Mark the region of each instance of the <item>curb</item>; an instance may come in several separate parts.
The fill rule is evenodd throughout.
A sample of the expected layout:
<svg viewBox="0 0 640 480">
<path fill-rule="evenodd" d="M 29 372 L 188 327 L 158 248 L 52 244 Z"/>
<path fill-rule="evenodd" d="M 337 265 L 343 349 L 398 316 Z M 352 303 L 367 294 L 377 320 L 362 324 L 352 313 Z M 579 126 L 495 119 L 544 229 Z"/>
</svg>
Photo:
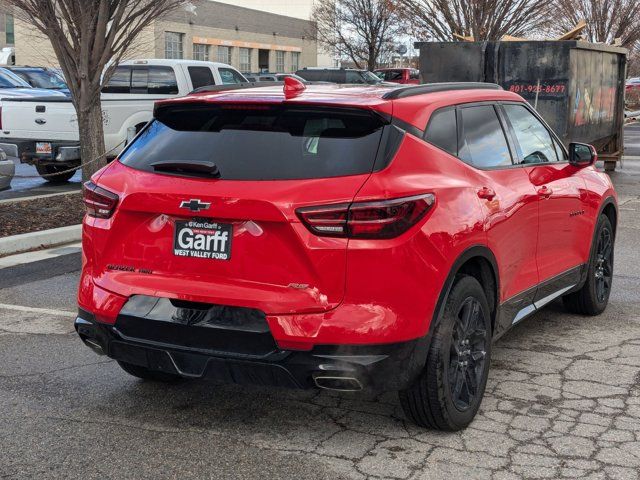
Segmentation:
<svg viewBox="0 0 640 480">
<path fill-rule="evenodd" d="M 11 254 L 20 253 L 41 248 L 69 243 L 81 240 L 82 224 L 51 229 L 47 230 L 16 235 L 0 238 L 0 257 Z"/>
<path fill-rule="evenodd" d="M 12 197 L 0 199 L 0 204 L 13 203 L 17 203 L 37 199 L 41 199 L 55 197 L 59 196 L 77 194 L 81 194 L 82 190 L 74 190 L 70 191 L 50 193 L 40 195 L 36 195 Z"/>
</svg>

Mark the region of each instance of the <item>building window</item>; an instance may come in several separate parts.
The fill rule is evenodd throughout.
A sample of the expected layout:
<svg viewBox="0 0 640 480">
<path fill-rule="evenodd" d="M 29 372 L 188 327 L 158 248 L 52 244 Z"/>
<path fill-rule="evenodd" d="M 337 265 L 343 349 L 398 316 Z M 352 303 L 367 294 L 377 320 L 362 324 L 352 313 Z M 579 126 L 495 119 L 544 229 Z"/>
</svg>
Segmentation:
<svg viewBox="0 0 640 480">
<path fill-rule="evenodd" d="M 221 63 L 229 64 L 230 65 L 231 63 L 232 47 L 224 46 L 218 46 L 217 61 Z"/>
<path fill-rule="evenodd" d="M 12 45 L 15 43 L 14 32 L 14 17 L 10 14 L 5 14 L 5 19 L 6 43 L 7 44 Z"/>
<path fill-rule="evenodd" d="M 240 48 L 239 53 L 239 67 L 242 72 L 251 72 L 251 49 L 247 48 Z"/>
<path fill-rule="evenodd" d="M 184 34 L 175 32 L 165 32 L 165 58 L 170 59 L 184 59 L 183 46 L 183 40 Z"/>
<path fill-rule="evenodd" d="M 284 73 L 285 69 L 285 52 L 283 51 L 276 51 L 275 54 L 275 67 L 276 73 Z"/>
<path fill-rule="evenodd" d="M 300 53 L 298 52 L 292 52 L 291 55 L 291 71 L 293 72 L 297 71 L 300 67 L 299 65 L 300 59 Z"/>
<path fill-rule="evenodd" d="M 193 59 L 201 61 L 209 61 L 209 45 L 205 44 L 201 44 L 193 43 Z"/>
</svg>

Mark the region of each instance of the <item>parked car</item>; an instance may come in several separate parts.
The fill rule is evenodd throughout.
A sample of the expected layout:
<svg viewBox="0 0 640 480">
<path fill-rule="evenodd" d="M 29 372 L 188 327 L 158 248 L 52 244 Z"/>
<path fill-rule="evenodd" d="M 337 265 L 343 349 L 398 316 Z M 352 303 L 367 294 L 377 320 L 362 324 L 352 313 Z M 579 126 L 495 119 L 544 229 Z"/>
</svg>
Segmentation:
<svg viewBox="0 0 640 480">
<path fill-rule="evenodd" d="M 631 78 L 627 79 L 626 84 L 626 90 L 633 90 L 640 89 L 640 77 L 633 77 L 635 78 Z"/>
<path fill-rule="evenodd" d="M 625 101 L 627 105 L 633 108 L 640 108 L 640 77 L 636 77 L 627 79 L 625 87 Z"/>
<path fill-rule="evenodd" d="M 299 76 L 294 73 L 278 73 L 280 74 L 276 74 L 276 80 L 279 81 L 285 81 L 286 78 L 293 78 L 301 82 L 305 82 L 307 81 L 303 78 Z"/>
<path fill-rule="evenodd" d="M 46 89 L 34 88 L 21 78 L 10 71 L 5 67 L 0 67 L 0 100 L 5 100 L 9 98 L 31 98 L 36 97 L 40 98 L 45 97 L 65 97 L 64 94 L 57 91 Z"/>
<path fill-rule="evenodd" d="M 3 47 L 0 51 L 0 65 L 15 65 L 15 47 Z"/>
<path fill-rule="evenodd" d="M 383 81 L 402 84 L 420 84 L 420 74 L 419 70 L 412 68 L 383 68 L 374 70 L 374 73 Z"/>
<path fill-rule="evenodd" d="M 377 84 L 383 82 L 378 76 L 367 70 L 357 69 L 331 68 L 323 68 L 309 67 L 296 71 L 295 74 L 307 81 L 319 82 L 317 81 L 344 84 Z"/>
<path fill-rule="evenodd" d="M 159 100 L 183 96 L 198 88 L 209 85 L 237 84 L 247 81 L 243 75 L 231 66 L 220 63 L 185 60 L 145 59 L 126 61 L 117 66 L 112 76 L 103 89 L 101 98 L 106 149 L 111 157 L 115 157 L 123 146 L 151 119 L 154 103 Z M 3 103 L 1 115 L 3 138 L 0 138 L 0 145 L 9 155 L 18 156 L 23 162 L 35 165 L 41 175 L 65 171 L 80 164 L 79 136 L 76 113 L 69 97 L 45 102 L 41 99 L 23 99 L 19 101 Z M 60 175 L 45 177 L 49 182 L 63 182 L 72 177 L 72 171 Z"/>
<path fill-rule="evenodd" d="M 348 391 L 371 390 L 398 391 L 406 416 L 420 425 L 446 430 L 464 429 L 476 415 L 485 389 L 493 340 L 558 297 L 571 312 L 596 316 L 606 308 L 611 288 L 617 209 L 616 193 L 608 176 L 593 168 L 596 157 L 592 146 L 574 143 L 566 150 L 557 136 L 521 96 L 487 84 L 440 84 L 394 87 L 307 85 L 287 78 L 285 85 L 192 95 L 192 99 L 159 102 L 151 122 L 117 159 L 92 177 L 84 187 L 83 262 L 78 295 L 79 313 L 74 325 L 81 339 L 96 352 L 113 357 L 127 373 L 145 379 L 168 381 L 206 377 L 220 381 Z"/>
<path fill-rule="evenodd" d="M 6 153 L 0 149 L 0 191 L 10 188 L 13 177 L 15 173 L 15 165 L 13 160 L 8 159 Z"/>
<path fill-rule="evenodd" d="M 255 74 L 245 74 L 245 76 L 249 82 L 263 82 L 267 81 L 270 82 L 279 82 L 284 81 L 285 78 L 295 78 L 300 81 L 305 82 L 305 80 L 293 73 L 257 73 Z"/>
<path fill-rule="evenodd" d="M 21 78 L 33 87 L 59 91 L 70 97 L 70 92 L 66 83 L 62 76 L 52 69 L 44 67 L 16 66 L 9 66 L 5 68 Z"/>
<path fill-rule="evenodd" d="M 278 81 L 275 74 L 252 73 L 250 74 L 246 74 L 244 75 L 246 79 L 250 82 L 264 82 L 268 81 L 272 82 L 274 81 Z"/>
</svg>

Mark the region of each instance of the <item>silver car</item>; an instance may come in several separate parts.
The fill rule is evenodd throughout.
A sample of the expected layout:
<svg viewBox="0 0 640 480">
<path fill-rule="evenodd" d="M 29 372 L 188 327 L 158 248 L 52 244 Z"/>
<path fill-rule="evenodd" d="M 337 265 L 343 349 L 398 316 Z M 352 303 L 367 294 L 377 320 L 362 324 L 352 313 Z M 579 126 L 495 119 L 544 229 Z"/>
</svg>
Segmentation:
<svg viewBox="0 0 640 480">
<path fill-rule="evenodd" d="M 13 161 L 8 159 L 6 153 L 0 149 L 0 191 L 10 188 L 11 181 L 15 173 L 15 165 Z"/>
</svg>

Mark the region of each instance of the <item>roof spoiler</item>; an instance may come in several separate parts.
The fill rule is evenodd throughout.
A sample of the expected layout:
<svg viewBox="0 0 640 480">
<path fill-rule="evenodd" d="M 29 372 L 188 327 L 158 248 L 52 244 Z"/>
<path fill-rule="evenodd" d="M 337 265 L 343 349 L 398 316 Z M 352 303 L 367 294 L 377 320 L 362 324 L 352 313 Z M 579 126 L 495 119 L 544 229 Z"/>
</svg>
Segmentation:
<svg viewBox="0 0 640 480">
<path fill-rule="evenodd" d="M 473 82 L 442 82 L 408 86 L 396 88 L 384 94 L 382 98 L 385 99 L 397 99 L 430 93 L 458 90 L 480 89 L 495 90 L 502 90 L 501 86 L 493 83 Z"/>
</svg>

